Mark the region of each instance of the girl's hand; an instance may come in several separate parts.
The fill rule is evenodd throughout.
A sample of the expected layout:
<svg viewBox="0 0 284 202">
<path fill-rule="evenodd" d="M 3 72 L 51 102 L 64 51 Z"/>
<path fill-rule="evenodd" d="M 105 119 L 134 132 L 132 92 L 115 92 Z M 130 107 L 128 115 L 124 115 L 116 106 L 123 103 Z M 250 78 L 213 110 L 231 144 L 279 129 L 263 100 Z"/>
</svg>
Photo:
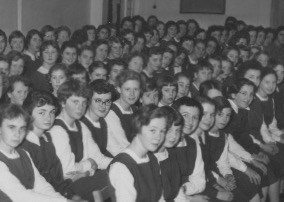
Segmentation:
<svg viewBox="0 0 284 202">
<path fill-rule="evenodd" d="M 209 200 L 210 198 L 204 195 L 196 195 L 188 197 L 190 198 L 189 201 L 192 202 L 209 202 Z"/>
<path fill-rule="evenodd" d="M 260 153 L 256 155 L 254 154 L 253 153 L 253 158 L 256 160 L 261 162 L 267 165 L 269 162 L 270 161 L 268 156 L 262 152 L 258 152 Z"/>
<path fill-rule="evenodd" d="M 248 167 L 247 166 L 247 171 L 246 169 L 245 173 L 249 178 L 252 184 L 253 182 L 254 184 L 259 185 L 261 181 L 261 177 L 253 170 Z"/>
<path fill-rule="evenodd" d="M 68 177 L 68 178 L 72 179 L 73 183 L 74 182 L 84 177 L 88 176 L 89 172 L 88 171 L 86 172 L 82 172 L 72 171 L 66 174 Z"/>
<path fill-rule="evenodd" d="M 230 191 L 231 187 L 229 185 L 229 181 L 226 179 L 220 176 L 217 180 L 217 183 L 227 191 Z"/>
<path fill-rule="evenodd" d="M 251 164 L 258 168 L 262 170 L 262 171 L 266 176 L 267 172 L 267 167 L 263 164 L 255 160 L 253 160 L 252 159 Z"/>
<path fill-rule="evenodd" d="M 220 191 L 217 193 L 217 197 L 219 200 L 226 201 L 232 201 L 234 197 L 232 192 L 226 191 L 224 192 Z"/>
</svg>

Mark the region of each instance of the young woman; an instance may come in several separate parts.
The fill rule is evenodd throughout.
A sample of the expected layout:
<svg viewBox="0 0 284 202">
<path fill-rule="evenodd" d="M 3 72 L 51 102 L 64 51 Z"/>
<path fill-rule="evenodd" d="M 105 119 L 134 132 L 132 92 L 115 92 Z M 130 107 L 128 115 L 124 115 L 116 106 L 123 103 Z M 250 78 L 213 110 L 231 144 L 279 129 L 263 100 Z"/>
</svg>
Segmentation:
<svg viewBox="0 0 284 202">
<path fill-rule="evenodd" d="M 39 55 L 40 49 L 42 42 L 42 40 L 40 32 L 38 30 L 32 29 L 27 33 L 25 41 L 25 49 L 24 54 L 30 57 L 29 58 L 29 59 L 34 62 L 38 57 Z"/>
<path fill-rule="evenodd" d="M 177 157 L 173 153 L 168 151 L 168 149 L 175 147 L 178 143 L 180 139 L 182 131 L 183 125 L 183 118 L 180 113 L 171 107 L 164 107 L 164 109 L 168 111 L 168 120 L 170 127 L 167 133 L 166 132 L 165 140 L 156 153 L 154 154 L 159 162 L 161 170 L 161 174 L 163 189 L 163 197 L 165 201 L 173 201 L 177 198 L 182 194 L 181 184 L 181 175 L 179 167 Z"/>
<path fill-rule="evenodd" d="M 86 114 L 82 117 L 81 121 L 85 124 L 92 133 L 92 136 L 94 140 L 98 145 L 102 153 L 107 156 L 112 157 L 112 156 L 108 151 L 108 135 L 107 137 L 108 131 L 107 124 L 104 118 L 105 118 L 109 111 L 112 103 L 112 86 L 106 81 L 102 79 L 97 79 L 99 80 L 94 81 L 89 84 L 89 87 L 91 91 L 92 96 L 91 97 Z"/>
<path fill-rule="evenodd" d="M 59 115 L 56 117 L 54 125 L 49 131 L 57 155 L 61 163 L 63 172 L 64 179 L 70 179 L 73 181 L 82 180 L 83 185 L 81 189 L 91 188 L 93 190 L 99 190 L 106 192 L 107 196 L 110 196 L 108 184 L 108 180 L 105 169 L 106 169 L 112 159 L 102 154 L 98 146 L 93 139 L 91 133 L 86 125 L 80 121 L 85 112 L 87 103 L 87 99 L 89 96 L 89 92 L 85 85 L 76 80 L 71 79 L 61 85 L 58 90 L 58 100 L 60 103 L 62 109 Z M 95 171 L 98 167 L 101 171 Z"/>
<path fill-rule="evenodd" d="M 88 71 L 89 66 L 93 63 L 94 59 L 94 55 L 93 50 L 90 46 L 82 46 L 79 50 L 78 59 L 78 63 L 79 63 L 84 66 L 87 71 Z"/>
<path fill-rule="evenodd" d="M 177 93 L 178 87 L 177 83 L 172 76 L 162 75 L 158 77 L 157 82 L 158 89 L 159 95 L 159 100 L 160 100 L 158 104 L 159 107 L 164 106 L 171 106 L 174 101 L 176 97 Z"/>
<path fill-rule="evenodd" d="M 65 65 L 69 66 L 77 61 L 77 48 L 76 44 L 72 41 L 65 41 L 62 45 L 60 49 L 61 57 L 61 63 L 65 64 Z"/>
<path fill-rule="evenodd" d="M 11 103 L 19 105 L 23 105 L 23 103 L 26 98 L 28 94 L 31 89 L 31 84 L 29 80 L 24 77 L 20 76 L 13 76 L 9 78 L 9 84 L 6 93 L 4 94 L 3 101 L 5 103 Z"/>
<path fill-rule="evenodd" d="M 67 70 L 67 66 L 63 64 L 57 64 L 53 66 L 52 66 L 49 72 L 50 82 L 53 90 L 52 93 L 55 97 L 57 97 L 57 93 L 59 86 L 63 83 L 68 79 Z"/>
<path fill-rule="evenodd" d="M 162 108 L 157 108 L 153 105 L 150 105 L 143 107 L 137 112 L 133 118 L 133 133 L 135 136 L 129 146 L 121 153 L 116 156 L 110 166 L 109 175 L 111 183 L 115 190 L 116 200 L 117 202 L 128 201 L 147 201 L 151 202 L 158 201 L 161 197 L 162 193 L 162 189 L 159 164 L 157 160 L 151 152 L 155 152 L 162 143 L 164 141 L 165 135 L 168 129 L 166 111 Z"/>
<path fill-rule="evenodd" d="M 97 40 L 94 44 L 94 61 L 98 61 L 105 62 L 106 57 L 107 58 L 109 46 L 108 47 L 108 42 L 104 40 Z"/>
<path fill-rule="evenodd" d="M 10 67 L 9 76 L 17 75 L 21 75 L 23 73 L 25 64 L 24 55 L 17 51 L 10 51 L 7 55 L 7 57 L 9 64 Z"/>
<path fill-rule="evenodd" d="M 92 81 L 99 79 L 102 79 L 107 80 L 108 72 L 108 70 L 106 66 L 103 62 L 99 61 L 96 61 L 94 62 L 89 66 L 88 71 L 89 77 L 91 82 Z"/>
<path fill-rule="evenodd" d="M 52 90 L 49 81 L 48 74 L 50 70 L 51 67 L 56 64 L 57 58 L 58 58 L 59 48 L 55 42 L 53 41 L 46 41 L 42 43 L 41 50 L 40 49 L 41 56 L 43 61 L 41 66 L 35 71 L 30 72 L 28 73 L 27 71 L 26 75 L 31 81 L 35 90 L 43 90 L 49 92 L 53 91 Z"/>
<path fill-rule="evenodd" d="M 28 128 L 29 120 L 29 115 L 18 105 L 11 104 L 9 105 L 5 105 L 0 108 L 0 129 L 1 133 L 0 138 L 0 171 L 1 178 L 0 187 L 1 191 L 0 196 L 0 201 L 13 201 L 17 202 L 24 201 L 35 201 L 50 202 L 48 201 L 61 202 L 72 201 L 62 197 L 59 193 L 55 192 L 51 185 L 45 181 L 45 180 L 39 173 L 27 152 L 22 149 L 18 148 L 25 136 Z"/>
<path fill-rule="evenodd" d="M 117 78 L 118 84 L 117 89 L 120 95 L 119 99 L 115 101 L 111 107 L 111 109 L 106 118 L 107 125 L 109 126 L 108 135 L 109 140 L 111 145 L 109 150 L 112 155 L 115 156 L 120 152 L 126 148 L 133 139 L 133 134 L 131 125 L 131 121 L 133 118 L 133 114 L 134 110 L 133 105 L 136 103 L 140 96 L 141 86 L 141 80 L 140 75 L 136 72 L 129 70 L 125 70 L 119 74 Z"/>
</svg>

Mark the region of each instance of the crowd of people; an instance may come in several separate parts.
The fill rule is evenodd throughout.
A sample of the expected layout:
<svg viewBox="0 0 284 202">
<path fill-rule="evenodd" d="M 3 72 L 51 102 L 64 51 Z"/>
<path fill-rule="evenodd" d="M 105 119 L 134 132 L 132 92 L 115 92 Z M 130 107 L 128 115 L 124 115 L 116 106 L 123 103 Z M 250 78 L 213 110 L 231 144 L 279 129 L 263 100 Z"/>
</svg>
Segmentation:
<svg viewBox="0 0 284 202">
<path fill-rule="evenodd" d="M 32 29 L 25 35 L 17 29 L 8 36 L 0 29 L 0 197 L 0 201 L 79 202 L 89 201 L 146 202 L 168 201 L 185 202 L 229 201 L 242 202 L 279 202 L 283 189 L 282 182 L 284 171 L 284 25 L 275 29 L 249 25 L 233 17 L 228 17 L 223 25 L 213 25 L 204 30 L 195 19 L 162 22 L 154 15 L 145 20 L 142 16 L 124 17 L 119 25 L 107 24 L 98 26 L 88 25 L 72 32 L 67 26 L 54 27 L 47 25 L 40 30 Z M 6 51 L 8 43 L 10 51 Z"/>
</svg>

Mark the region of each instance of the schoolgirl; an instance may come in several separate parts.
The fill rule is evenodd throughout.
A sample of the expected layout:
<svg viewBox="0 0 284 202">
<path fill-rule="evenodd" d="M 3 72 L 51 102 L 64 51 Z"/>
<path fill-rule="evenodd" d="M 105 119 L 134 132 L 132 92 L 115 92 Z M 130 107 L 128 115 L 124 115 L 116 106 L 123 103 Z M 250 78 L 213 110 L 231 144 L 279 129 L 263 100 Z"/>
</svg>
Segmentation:
<svg viewBox="0 0 284 202">
<path fill-rule="evenodd" d="M 51 85 L 53 90 L 52 93 L 56 98 L 57 96 L 57 92 L 60 85 L 65 82 L 68 78 L 67 66 L 61 63 L 62 64 L 56 64 L 50 68 L 49 75 Z"/>
<path fill-rule="evenodd" d="M 55 40 L 58 44 L 58 45 L 61 49 L 62 44 L 66 41 L 69 41 L 71 36 L 71 31 L 69 27 L 67 26 L 61 26 L 55 29 Z"/>
<path fill-rule="evenodd" d="M 157 106 L 159 101 L 159 94 L 157 85 L 155 81 L 153 80 L 149 80 L 144 83 L 144 85 L 142 95 L 141 95 L 139 100 L 142 106 L 148 105 L 149 104 L 153 104 Z"/>
<path fill-rule="evenodd" d="M 71 40 L 69 41 L 65 41 L 62 45 L 60 49 L 61 57 L 61 63 L 62 63 L 68 66 L 76 62 L 77 60 L 77 48 L 76 44 L 72 41 Z"/>
<path fill-rule="evenodd" d="M 94 61 L 98 61 L 105 62 L 106 57 L 107 58 L 109 46 L 108 47 L 108 42 L 104 40 L 97 40 L 94 44 Z"/>
<path fill-rule="evenodd" d="M 51 185 L 41 176 L 27 152 L 20 148 L 16 148 L 19 146 L 26 135 L 30 118 L 28 114 L 18 105 L 11 104 L 9 105 L 5 105 L 0 108 L 1 135 L 0 136 L 0 171 L 1 178 L 0 187 L 1 191 L 0 196 L 0 201 L 13 201 L 17 202 L 24 201 L 37 201 L 48 202 L 50 201 L 59 202 L 74 201 L 72 200 L 68 200 L 60 195 L 59 193 L 55 192 Z"/>
<path fill-rule="evenodd" d="M 25 37 L 21 31 L 16 30 L 14 31 L 9 35 L 9 39 L 8 39 L 11 50 L 15 50 L 21 52 L 23 52 L 24 48 L 25 41 Z"/>
<path fill-rule="evenodd" d="M 94 59 L 94 55 L 93 50 L 90 46 L 82 46 L 79 50 L 78 59 L 78 63 L 79 63 L 84 66 L 87 71 L 88 71 L 89 66 L 93 63 Z"/>
<path fill-rule="evenodd" d="M 191 97 L 191 95 L 189 91 L 189 89 L 191 82 L 190 76 L 188 74 L 181 72 L 179 73 L 177 73 L 174 77 L 175 80 L 178 86 L 177 94 L 176 99 L 176 100 L 182 97 L 187 96 Z"/>
<path fill-rule="evenodd" d="M 94 187 L 86 189 L 87 184 L 82 181 L 78 180 L 73 182 L 71 179 L 64 179 L 61 162 L 57 156 L 54 146 L 52 142 L 50 134 L 46 131 L 51 128 L 54 122 L 56 113 L 58 109 L 56 106 L 58 106 L 56 100 L 51 94 L 44 92 L 39 91 L 35 91 L 30 94 L 25 103 L 24 107 L 28 113 L 29 112 L 33 120 L 31 126 L 25 139 L 20 146 L 21 149 L 28 151 L 35 165 L 39 172 L 45 179 L 48 182 L 53 186 L 55 190 L 61 193 L 64 197 L 80 200 L 82 196 L 82 198 L 89 200 L 93 200 L 93 189 Z M 99 193 L 94 193 L 95 195 Z"/>
<path fill-rule="evenodd" d="M 41 56 L 43 61 L 41 66 L 35 71 L 27 72 L 25 74 L 31 81 L 35 90 L 43 90 L 49 92 L 53 91 L 52 90 L 49 81 L 48 74 L 50 70 L 51 67 L 56 64 L 56 61 L 58 57 L 59 52 L 59 48 L 55 42 L 53 41 L 44 41 L 42 45 L 40 50 Z"/>
<path fill-rule="evenodd" d="M 63 172 L 64 179 L 70 179 L 73 181 L 82 180 L 86 185 L 81 188 L 92 187 L 96 187 L 96 190 L 108 190 L 108 180 L 105 171 L 111 160 L 112 159 L 102 154 L 98 146 L 94 141 L 91 133 L 85 124 L 78 120 L 84 115 L 85 111 L 89 92 L 85 85 L 82 84 L 78 81 L 70 79 L 72 80 L 67 81 L 60 86 L 58 90 L 58 100 L 60 103 L 62 109 L 59 115 L 56 117 L 54 125 L 49 131 L 56 153 L 61 163 Z M 101 169 L 103 171 L 96 171 L 97 168 Z M 89 176 L 91 178 L 84 178 Z"/>
<path fill-rule="evenodd" d="M 243 201 L 244 200 L 249 201 L 260 201 L 260 196 L 258 193 L 258 185 L 260 185 L 261 176 L 256 173 L 253 169 L 242 162 L 242 158 L 248 160 L 257 166 L 259 166 L 265 172 L 267 171 L 266 167 L 262 164 L 252 158 L 252 156 L 241 147 L 233 138 L 230 134 L 226 134 L 222 129 L 226 127 L 226 126 L 230 120 L 231 106 L 228 100 L 224 97 L 219 96 L 213 99 L 216 106 L 215 122 L 213 126 L 210 130 L 207 135 L 207 139 L 210 146 L 209 152 L 210 156 L 210 162 L 209 168 L 211 172 L 214 172 L 214 176 L 218 184 L 222 186 L 225 190 L 233 192 L 235 197 L 234 200 L 239 201 L 241 200 L 240 196 L 244 197 Z"/>
<path fill-rule="evenodd" d="M 110 143 L 109 148 L 109 152 L 114 156 L 115 156 L 127 147 L 133 138 L 133 134 L 131 130 L 131 120 L 133 119 L 133 115 L 134 109 L 131 107 L 136 103 L 140 96 L 141 86 L 141 80 L 140 75 L 136 72 L 129 70 L 125 70 L 118 75 L 117 80 L 118 85 L 117 89 L 120 95 L 119 99 L 114 102 L 111 107 L 110 111 L 106 117 L 106 121 L 108 126 L 108 138 Z"/>
<path fill-rule="evenodd" d="M 163 190 L 163 197 L 165 201 L 175 201 L 175 198 L 179 198 L 178 194 L 183 194 L 183 190 L 181 188 L 181 175 L 179 167 L 177 157 L 172 153 L 167 150 L 174 147 L 178 144 L 182 132 L 183 124 L 183 118 L 180 113 L 171 107 L 164 107 L 168 112 L 168 118 L 170 127 L 167 133 L 166 132 L 165 140 L 158 150 L 154 154 L 159 162 L 161 170 L 161 174 Z"/>
<path fill-rule="evenodd" d="M 205 201 L 209 199 L 208 197 L 202 194 L 205 188 L 206 183 L 205 179 L 204 164 L 202 157 L 201 149 L 190 136 L 196 129 L 198 125 L 200 118 L 202 114 L 202 106 L 195 100 L 191 98 L 187 97 L 183 97 L 173 102 L 172 106 L 182 115 L 184 124 L 182 129 L 182 133 L 179 141 L 176 147 L 169 149 L 169 153 L 175 155 L 177 159 L 181 175 L 182 191 L 175 200 L 178 201 L 185 201 L 197 199 L 198 200 Z"/>
<path fill-rule="evenodd" d="M 89 87 L 91 91 L 91 98 L 86 114 L 82 117 L 81 121 L 86 125 L 91 132 L 94 140 L 98 145 L 102 153 L 107 156 L 112 157 L 112 156 L 108 151 L 108 127 L 106 122 L 104 118 L 108 113 L 110 109 L 112 102 L 112 86 L 104 80 L 100 79 L 90 82 Z"/>
<path fill-rule="evenodd" d="M 40 49 L 40 47 L 42 43 L 42 39 L 41 34 L 38 30 L 32 29 L 27 34 L 25 40 L 25 49 L 23 53 L 27 56 L 29 60 L 26 62 L 30 62 L 32 65 L 34 61 L 35 62 L 39 55 Z M 29 67 L 29 65 L 27 65 L 25 66 Z"/>
<path fill-rule="evenodd" d="M 147 106 L 143 107 L 137 112 L 133 118 L 133 133 L 135 136 L 129 146 L 121 153 L 115 157 L 110 166 L 109 173 L 110 181 L 115 190 L 116 202 L 123 202 L 144 201 L 155 202 L 160 200 L 162 193 L 162 189 L 160 171 L 160 166 L 155 156 L 151 153 L 157 150 L 164 140 L 168 127 L 166 111 L 162 108 L 158 108 L 152 104 Z"/>
<path fill-rule="evenodd" d="M 177 94 L 178 86 L 175 80 L 174 81 L 174 77 L 166 75 L 160 75 L 157 79 L 157 83 L 159 95 L 159 101 L 158 105 L 159 107 L 164 106 L 171 106 L 175 99 Z"/>
<path fill-rule="evenodd" d="M 11 51 L 7 54 L 7 58 L 9 63 L 10 68 L 9 72 L 9 76 L 17 75 L 21 75 L 22 74 L 24 70 L 25 62 L 24 55 L 17 51 Z"/>
<path fill-rule="evenodd" d="M 133 54 L 129 55 L 127 59 L 128 69 L 135 71 L 139 73 L 141 73 L 144 67 L 144 59 L 142 55 L 143 54 L 135 53 L 131 53 Z"/>
<path fill-rule="evenodd" d="M 99 79 L 102 79 L 107 80 L 108 72 L 106 65 L 102 62 L 98 61 L 93 62 L 89 67 L 88 70 L 88 74 L 91 82 L 92 81 Z"/>
<path fill-rule="evenodd" d="M 93 25 L 86 25 L 82 27 L 82 30 L 87 33 L 88 39 L 87 44 L 88 46 L 93 45 L 91 44 L 95 41 L 96 37 L 96 27 Z"/>
</svg>

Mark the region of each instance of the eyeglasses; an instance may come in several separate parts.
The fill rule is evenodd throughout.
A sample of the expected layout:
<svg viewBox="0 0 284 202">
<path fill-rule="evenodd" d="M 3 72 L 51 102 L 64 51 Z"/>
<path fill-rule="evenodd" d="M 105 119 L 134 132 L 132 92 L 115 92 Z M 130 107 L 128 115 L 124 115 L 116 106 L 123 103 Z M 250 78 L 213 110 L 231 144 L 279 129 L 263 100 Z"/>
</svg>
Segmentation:
<svg viewBox="0 0 284 202">
<path fill-rule="evenodd" d="M 100 99 L 94 99 L 95 103 L 102 105 L 110 106 L 112 103 L 112 101 L 110 100 L 106 100 L 104 101 Z"/>
</svg>

